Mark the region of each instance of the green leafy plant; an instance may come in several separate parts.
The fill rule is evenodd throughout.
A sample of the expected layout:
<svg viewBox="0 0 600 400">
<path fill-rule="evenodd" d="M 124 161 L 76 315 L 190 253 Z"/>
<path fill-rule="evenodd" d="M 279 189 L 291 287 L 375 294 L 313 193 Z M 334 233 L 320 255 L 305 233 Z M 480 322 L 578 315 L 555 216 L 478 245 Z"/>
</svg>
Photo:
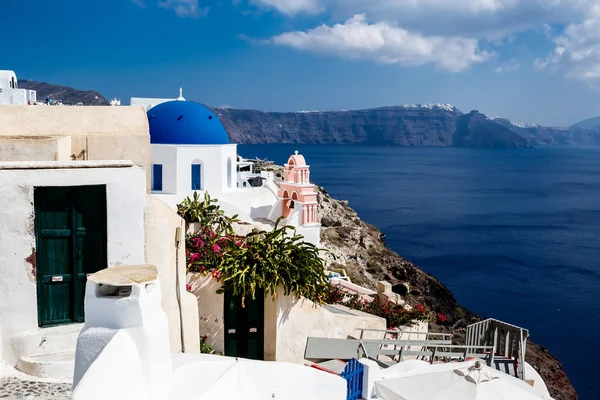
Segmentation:
<svg viewBox="0 0 600 400">
<path fill-rule="evenodd" d="M 237 214 L 232 217 L 227 217 L 218 204 L 218 199 L 212 199 L 206 191 L 201 199 L 197 192 L 194 192 L 192 198 L 186 197 L 177 207 L 179 215 L 185 220 L 187 224 L 198 222 L 205 226 L 217 232 L 224 232 L 233 233 L 232 223 L 239 222 Z"/>
<path fill-rule="evenodd" d="M 212 354 L 214 350 L 213 350 L 212 346 L 207 343 L 208 337 L 209 336 L 205 335 L 201 337 L 200 344 L 200 352 L 206 354 Z"/>
<path fill-rule="evenodd" d="M 231 290 L 234 295 L 255 298 L 256 289 L 260 288 L 266 293 L 276 297 L 278 288 L 282 287 L 286 296 L 292 293 L 320 302 L 329 283 L 324 273 L 324 262 L 320 254 L 323 250 L 310 243 L 303 241 L 303 236 L 297 235 L 294 228 L 286 225 L 280 226 L 281 217 L 272 231 L 254 231 L 240 242 L 229 239 L 231 251 L 225 251 L 218 269 L 223 275 L 224 290 Z"/>
<path fill-rule="evenodd" d="M 195 192 L 192 198 L 186 198 L 178 207 L 179 213 L 188 223 L 197 222 L 201 225 L 199 230 L 186 238 L 187 271 L 210 274 L 224 284 L 219 293 L 230 290 L 233 295 L 241 297 L 243 306 L 245 297 L 255 298 L 257 289 L 261 289 L 266 295 L 271 294 L 275 299 L 279 287 L 283 288 L 285 296 L 294 293 L 322 304 L 329 284 L 324 272 L 324 262 L 320 254 L 325 251 L 303 240 L 303 236 L 297 234 L 294 227 L 281 224 L 282 218 L 278 219 L 272 231 L 255 231 L 244 237 L 233 235 L 233 223 L 238 221 L 236 216 L 228 218 L 212 198 L 206 192 L 202 200 Z"/>
</svg>

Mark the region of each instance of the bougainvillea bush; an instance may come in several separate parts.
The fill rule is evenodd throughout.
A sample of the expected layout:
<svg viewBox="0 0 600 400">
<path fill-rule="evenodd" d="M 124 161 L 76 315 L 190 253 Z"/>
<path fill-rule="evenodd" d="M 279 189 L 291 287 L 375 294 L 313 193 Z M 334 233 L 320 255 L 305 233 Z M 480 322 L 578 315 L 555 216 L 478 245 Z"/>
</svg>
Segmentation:
<svg viewBox="0 0 600 400">
<path fill-rule="evenodd" d="M 421 304 L 417 304 L 409 310 L 406 310 L 403 305 L 397 304 L 388 300 L 384 302 L 380 302 L 375 299 L 371 301 L 365 301 L 357 294 L 350 294 L 346 292 L 338 285 L 329 285 L 326 289 L 324 293 L 323 301 L 328 304 L 341 304 L 353 309 L 381 317 L 386 319 L 388 330 L 402 326 L 410 326 L 416 321 L 427 321 L 429 318 L 430 310 Z"/>
<path fill-rule="evenodd" d="M 227 218 L 216 202 L 206 194 L 203 200 L 195 193 L 192 199 L 188 198 L 178 206 L 179 213 L 188 224 L 196 222 L 201 227 L 186 238 L 186 258 L 188 271 L 209 274 L 224 284 L 219 293 L 228 290 L 234 295 L 240 296 L 243 307 L 245 297 L 255 298 L 256 289 L 260 289 L 276 298 L 278 288 L 283 288 L 285 295 L 293 293 L 321 303 L 329 283 L 324 273 L 324 262 L 321 256 L 323 250 L 305 241 L 291 226 L 281 225 L 281 217 L 271 231 L 254 231 L 244 237 L 233 235 L 233 223 L 237 222 L 237 216 Z"/>
</svg>

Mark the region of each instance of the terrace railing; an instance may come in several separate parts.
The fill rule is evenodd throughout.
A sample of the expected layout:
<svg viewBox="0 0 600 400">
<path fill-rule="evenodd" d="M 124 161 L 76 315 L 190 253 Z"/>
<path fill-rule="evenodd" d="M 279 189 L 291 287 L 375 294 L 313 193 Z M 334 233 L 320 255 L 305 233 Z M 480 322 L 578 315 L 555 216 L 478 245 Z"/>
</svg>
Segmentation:
<svg viewBox="0 0 600 400">
<path fill-rule="evenodd" d="M 400 343 L 401 341 L 386 340 L 380 341 L 371 341 L 361 340 L 359 343 L 359 358 L 367 358 L 377 362 L 380 366 L 387 367 L 402 361 L 407 357 L 411 356 L 432 363 L 436 362 L 463 361 L 473 358 L 479 358 L 485 360 L 488 366 L 494 365 L 494 346 L 477 346 L 453 345 L 447 342 L 443 343 L 435 343 L 445 341 L 407 341 L 410 343 Z M 419 350 L 414 350 L 414 346 L 420 347 Z M 382 356 L 386 358 L 381 359 Z"/>
<path fill-rule="evenodd" d="M 497 359 L 495 367 L 500 370 L 504 368 L 507 373 L 513 374 L 520 379 L 525 380 L 525 372 L 524 368 L 527 339 L 530 332 L 526 329 L 494 319 L 487 319 L 468 326 L 466 332 L 466 344 L 471 347 L 476 346 L 494 346 Z M 515 368 L 512 372 L 510 369 L 511 366 Z"/>
</svg>

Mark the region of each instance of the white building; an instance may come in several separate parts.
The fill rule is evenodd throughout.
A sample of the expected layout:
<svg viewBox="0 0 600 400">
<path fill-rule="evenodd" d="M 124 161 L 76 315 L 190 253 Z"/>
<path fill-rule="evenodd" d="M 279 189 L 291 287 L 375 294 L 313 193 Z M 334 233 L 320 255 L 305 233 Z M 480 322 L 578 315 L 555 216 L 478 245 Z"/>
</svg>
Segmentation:
<svg viewBox="0 0 600 400">
<path fill-rule="evenodd" d="M 159 275 L 153 266 L 123 266 L 118 271 L 107 269 L 90 276 L 86 285 L 85 300 L 86 323 L 78 338 L 72 400 L 100 400 L 108 397 L 114 400 L 204 400 L 209 399 L 232 400 L 244 399 L 321 400 L 341 400 L 346 398 L 346 381 L 342 377 L 302 365 L 283 362 L 267 362 L 202 354 L 172 354 L 169 350 L 169 337 L 167 317 L 161 307 L 161 287 Z"/>
<path fill-rule="evenodd" d="M 15 72 L 10 70 L 0 70 L 0 104 L 12 104 L 21 105 L 34 104 L 36 101 L 36 90 L 18 89 L 18 81 Z"/>
<path fill-rule="evenodd" d="M 301 168 L 303 173 L 288 172 L 283 186 L 289 186 L 290 190 L 279 190 L 270 172 L 254 173 L 251 162 L 245 161 L 237 155 L 237 145 L 229 142 L 228 135 L 216 114 L 206 106 L 183 99 L 181 91 L 177 100 L 131 98 L 131 104 L 143 105 L 147 109 L 151 141 L 151 192 L 173 208 L 196 192 L 202 195 L 206 192 L 218 200 L 223 210 L 229 215 L 237 214 L 241 221 L 266 229 L 283 215 L 286 224 L 296 226 L 307 241 L 316 244 L 320 243 L 320 226 L 316 213 L 316 190 L 308 179 L 308 168 L 301 155 L 292 155 L 288 168 Z M 295 163 L 295 159 L 302 160 L 302 165 Z M 294 182 L 301 177 L 302 181 Z"/>
</svg>

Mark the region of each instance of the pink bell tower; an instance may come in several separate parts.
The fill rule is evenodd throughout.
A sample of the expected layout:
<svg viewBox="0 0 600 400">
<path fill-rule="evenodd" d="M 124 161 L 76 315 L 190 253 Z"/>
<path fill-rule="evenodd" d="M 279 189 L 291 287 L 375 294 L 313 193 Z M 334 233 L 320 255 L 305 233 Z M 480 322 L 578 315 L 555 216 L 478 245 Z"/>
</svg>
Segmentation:
<svg viewBox="0 0 600 400">
<path fill-rule="evenodd" d="M 318 224 L 317 207 L 317 193 L 314 185 L 310 183 L 310 173 L 309 168 L 303 156 L 299 154 L 295 150 L 295 154 L 289 157 L 287 164 L 284 165 L 284 180 L 280 185 L 278 192 L 278 196 L 282 201 L 282 216 L 287 219 L 295 209 L 301 208 L 302 214 L 302 225 Z"/>
</svg>

